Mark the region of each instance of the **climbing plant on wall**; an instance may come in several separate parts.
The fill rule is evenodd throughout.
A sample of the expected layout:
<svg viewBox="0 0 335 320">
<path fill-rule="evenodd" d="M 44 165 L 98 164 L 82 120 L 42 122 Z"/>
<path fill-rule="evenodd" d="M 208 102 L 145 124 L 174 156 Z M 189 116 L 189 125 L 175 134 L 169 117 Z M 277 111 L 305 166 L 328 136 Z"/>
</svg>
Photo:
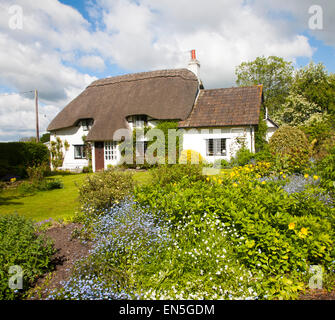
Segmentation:
<svg viewBox="0 0 335 320">
<path fill-rule="evenodd" d="M 68 151 L 69 147 L 70 147 L 69 143 L 65 140 L 64 142 L 58 137 L 57 136 L 56 141 L 51 141 L 50 143 L 50 147 L 51 163 L 53 167 L 53 168 L 57 168 L 62 167 L 64 160 L 65 155 L 63 151 L 63 150 Z"/>
</svg>

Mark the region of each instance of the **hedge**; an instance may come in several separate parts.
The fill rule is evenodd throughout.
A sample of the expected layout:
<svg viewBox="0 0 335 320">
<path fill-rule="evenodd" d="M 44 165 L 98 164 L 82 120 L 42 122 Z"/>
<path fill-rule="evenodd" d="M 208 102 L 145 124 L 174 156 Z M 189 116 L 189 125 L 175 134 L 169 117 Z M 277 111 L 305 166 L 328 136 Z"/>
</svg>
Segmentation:
<svg viewBox="0 0 335 320">
<path fill-rule="evenodd" d="M 27 175 L 26 170 L 27 167 L 35 165 L 39 165 L 43 163 L 49 163 L 49 152 L 48 147 L 41 143 L 27 142 L 11 142 L 9 143 L 0 143 L 0 179 L 5 180 L 11 177 L 24 177 Z"/>
</svg>

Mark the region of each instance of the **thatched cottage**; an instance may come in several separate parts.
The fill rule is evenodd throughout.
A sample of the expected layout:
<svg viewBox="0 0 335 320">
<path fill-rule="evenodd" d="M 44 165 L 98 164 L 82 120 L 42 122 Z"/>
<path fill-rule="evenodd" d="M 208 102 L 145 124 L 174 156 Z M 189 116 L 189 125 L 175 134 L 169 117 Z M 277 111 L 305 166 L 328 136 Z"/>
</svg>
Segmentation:
<svg viewBox="0 0 335 320">
<path fill-rule="evenodd" d="M 63 150 L 64 155 L 63 169 L 76 170 L 88 165 L 88 161 L 84 146 L 83 135 L 92 146 L 92 162 L 94 171 L 106 169 L 108 165 L 117 165 L 120 159 L 120 154 L 115 133 L 122 129 L 130 132 L 135 128 L 146 126 L 156 127 L 157 121 L 172 120 L 179 120 L 179 129 L 184 129 L 183 140 L 183 150 L 194 150 L 200 153 L 207 161 L 212 162 L 219 159 L 229 160 L 236 153 L 238 146 L 235 141 L 239 138 L 244 140 L 245 144 L 251 151 L 255 151 L 255 132 L 259 123 L 260 113 L 262 106 L 262 86 L 228 88 L 205 90 L 199 76 L 200 65 L 195 56 L 195 51 L 192 51 L 192 58 L 187 69 L 164 70 L 132 74 L 108 78 L 96 81 L 90 85 L 77 97 L 71 102 L 53 119 L 48 128 L 51 133 L 51 141 L 55 141 L 57 137 L 68 144 L 67 150 Z M 267 119 L 268 127 L 268 137 L 276 130 L 276 126 L 271 120 Z M 146 140 L 137 143 L 142 149 L 145 153 Z"/>
</svg>

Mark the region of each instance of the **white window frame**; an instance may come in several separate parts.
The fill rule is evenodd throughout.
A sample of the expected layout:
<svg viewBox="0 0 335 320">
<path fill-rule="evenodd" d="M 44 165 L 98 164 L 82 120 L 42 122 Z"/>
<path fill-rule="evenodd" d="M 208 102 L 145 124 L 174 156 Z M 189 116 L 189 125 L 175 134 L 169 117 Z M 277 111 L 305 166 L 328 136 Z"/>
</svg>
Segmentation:
<svg viewBox="0 0 335 320">
<path fill-rule="evenodd" d="M 222 157 L 227 156 L 227 138 L 209 138 L 211 139 L 206 139 L 206 155 L 209 157 L 214 156 L 212 157 L 218 156 Z M 212 141 L 212 147 L 213 149 L 211 153 L 210 149 L 210 141 Z"/>
<path fill-rule="evenodd" d="M 145 156 L 146 150 L 147 152 L 148 145 L 148 141 L 137 141 L 136 144 L 136 156 Z"/>
<path fill-rule="evenodd" d="M 104 156 L 106 161 L 112 161 L 117 160 L 117 142 L 113 141 L 108 141 L 104 143 Z"/>
<path fill-rule="evenodd" d="M 74 145 L 74 159 L 79 160 L 86 159 L 86 152 L 85 145 Z M 78 149 L 79 147 L 79 151 L 78 153 Z"/>
</svg>

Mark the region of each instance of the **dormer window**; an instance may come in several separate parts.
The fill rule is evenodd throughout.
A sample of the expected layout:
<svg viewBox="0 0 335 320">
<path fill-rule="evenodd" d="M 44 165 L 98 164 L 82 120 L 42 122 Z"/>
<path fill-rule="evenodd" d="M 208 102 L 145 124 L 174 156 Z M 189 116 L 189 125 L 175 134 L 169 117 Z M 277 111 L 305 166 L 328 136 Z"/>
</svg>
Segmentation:
<svg viewBox="0 0 335 320">
<path fill-rule="evenodd" d="M 93 120 L 91 119 L 83 119 L 85 120 L 81 120 L 80 124 L 83 128 L 83 131 L 89 131 L 91 128 L 93 124 Z"/>
<path fill-rule="evenodd" d="M 146 115 L 134 115 L 136 116 L 131 116 L 128 121 L 133 123 L 134 128 L 144 128 L 147 124 L 148 120 Z"/>
</svg>

